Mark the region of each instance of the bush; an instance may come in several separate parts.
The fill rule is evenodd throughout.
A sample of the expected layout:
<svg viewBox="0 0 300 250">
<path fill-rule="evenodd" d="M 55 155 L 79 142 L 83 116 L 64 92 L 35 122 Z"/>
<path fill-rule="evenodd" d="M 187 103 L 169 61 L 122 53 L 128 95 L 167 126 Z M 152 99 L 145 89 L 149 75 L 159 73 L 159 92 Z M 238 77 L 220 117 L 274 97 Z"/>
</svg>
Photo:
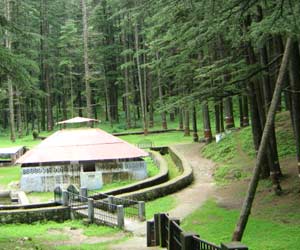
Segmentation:
<svg viewBox="0 0 300 250">
<path fill-rule="evenodd" d="M 33 139 L 38 139 L 39 135 L 39 132 L 37 130 L 33 130 L 32 135 L 33 135 Z"/>
</svg>

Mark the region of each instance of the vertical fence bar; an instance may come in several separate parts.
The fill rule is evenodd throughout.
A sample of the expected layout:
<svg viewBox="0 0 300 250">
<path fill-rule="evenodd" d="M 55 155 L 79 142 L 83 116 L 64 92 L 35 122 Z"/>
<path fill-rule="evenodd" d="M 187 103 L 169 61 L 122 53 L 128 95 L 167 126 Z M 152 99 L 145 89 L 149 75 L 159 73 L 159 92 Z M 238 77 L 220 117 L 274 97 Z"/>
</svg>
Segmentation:
<svg viewBox="0 0 300 250">
<path fill-rule="evenodd" d="M 145 202 L 143 201 L 139 201 L 138 204 L 138 216 L 140 221 L 145 221 Z"/>
<path fill-rule="evenodd" d="M 160 244 L 160 214 L 155 214 L 154 217 L 154 229 L 156 246 L 159 246 Z"/>
<path fill-rule="evenodd" d="M 174 240 L 173 236 L 174 232 L 174 224 L 172 223 L 175 223 L 179 225 L 180 225 L 180 223 L 179 219 L 175 218 L 170 218 L 168 222 L 168 229 L 169 227 L 168 236 L 168 250 L 172 250 L 174 249 L 173 244 L 174 246 Z"/>
<path fill-rule="evenodd" d="M 90 198 L 88 198 L 88 218 L 90 222 L 93 222 L 94 220 L 94 200 Z"/>
<path fill-rule="evenodd" d="M 160 246 L 162 247 L 166 247 L 167 245 L 167 236 L 165 227 L 166 228 L 168 224 L 168 219 L 167 214 L 158 214 L 160 215 L 159 224 L 159 236 Z"/>
<path fill-rule="evenodd" d="M 117 223 L 119 228 L 123 228 L 124 226 L 124 207 L 122 205 L 118 205 L 117 208 L 117 219 L 118 223 Z"/>
<path fill-rule="evenodd" d="M 147 247 L 157 246 L 158 245 L 154 242 L 155 238 L 155 226 L 153 221 L 147 221 Z"/>
<path fill-rule="evenodd" d="M 69 193 L 68 192 L 64 190 L 62 193 L 62 202 L 63 206 L 69 206 Z"/>
<path fill-rule="evenodd" d="M 182 249 L 180 250 L 190 250 L 195 249 L 194 238 L 194 236 L 199 237 L 199 235 L 194 234 L 194 233 L 182 232 L 180 238 L 181 236 Z"/>
<path fill-rule="evenodd" d="M 80 197 L 81 195 L 80 199 L 82 203 L 83 202 L 87 201 L 88 193 L 88 191 L 86 187 L 81 187 L 80 190 Z M 86 197 L 86 199 L 83 198 Z"/>
<path fill-rule="evenodd" d="M 108 204 L 114 204 L 114 196 L 110 195 L 109 197 L 108 195 Z M 108 211 L 112 211 L 113 206 L 108 206 Z"/>
</svg>

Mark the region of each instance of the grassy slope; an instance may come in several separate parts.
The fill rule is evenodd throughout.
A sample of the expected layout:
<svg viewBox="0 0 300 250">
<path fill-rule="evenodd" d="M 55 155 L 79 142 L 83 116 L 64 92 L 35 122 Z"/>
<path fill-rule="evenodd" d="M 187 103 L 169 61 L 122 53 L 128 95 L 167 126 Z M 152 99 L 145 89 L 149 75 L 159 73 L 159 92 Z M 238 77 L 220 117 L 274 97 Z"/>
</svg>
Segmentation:
<svg viewBox="0 0 300 250">
<path fill-rule="evenodd" d="M 251 216 L 242 242 L 247 245 L 252 250 L 273 250 L 298 249 L 300 245 L 300 239 L 299 235 L 300 229 L 300 225 L 280 223 L 269 219 L 268 218 L 262 219 Z M 217 244 L 221 242 L 230 242 L 232 233 L 239 215 L 239 211 L 220 208 L 214 201 L 208 201 L 204 206 L 185 219 L 182 225 L 185 230 L 199 233 L 202 238 Z"/>
<path fill-rule="evenodd" d="M 243 240 L 252 250 L 260 250 L 258 249 L 271 250 L 298 249 L 300 244 L 299 231 L 300 233 L 300 209 L 297 188 L 298 179 L 289 177 L 282 181 L 286 191 L 285 195 L 279 197 L 274 195 L 271 191 L 271 183 L 267 180 L 260 181 L 255 204 Z M 218 163 L 218 167 L 215 171 L 214 178 L 219 185 L 232 186 L 234 183 L 234 189 L 239 189 L 242 184 L 245 190 L 253 166 L 255 153 L 253 147 L 251 127 L 230 134 L 223 140 L 219 144 L 213 143 L 205 147 L 202 153 L 207 157 L 212 159 Z M 184 228 L 189 231 L 194 231 L 200 234 L 203 238 L 216 243 L 223 241 L 229 241 L 239 214 L 239 209 L 227 209 L 221 206 L 214 201 L 208 201 L 204 206 L 186 218 L 183 223 Z M 281 164 L 284 171 L 288 171 L 287 167 L 289 163 L 288 157 L 292 156 L 295 157 L 295 149 L 293 135 L 289 120 L 289 113 L 282 113 L 277 115 L 276 124 L 278 147 L 280 158 L 287 158 Z M 232 199 L 241 199 L 244 195 L 243 191 L 235 190 L 232 195 L 236 195 L 241 196 Z"/>
</svg>

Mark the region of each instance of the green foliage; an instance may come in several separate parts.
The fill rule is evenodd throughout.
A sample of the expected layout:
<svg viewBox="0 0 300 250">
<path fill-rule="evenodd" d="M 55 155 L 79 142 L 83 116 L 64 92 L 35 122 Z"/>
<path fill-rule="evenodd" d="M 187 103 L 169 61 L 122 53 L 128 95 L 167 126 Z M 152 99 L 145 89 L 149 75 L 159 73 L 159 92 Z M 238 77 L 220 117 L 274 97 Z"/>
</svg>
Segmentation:
<svg viewBox="0 0 300 250">
<path fill-rule="evenodd" d="M 269 250 L 297 249 L 300 243 L 300 239 L 298 235 L 300 228 L 299 224 L 286 224 L 282 222 L 281 223 L 276 221 L 270 220 L 269 212 L 264 210 L 263 219 L 258 218 L 251 216 L 247 225 L 247 228 L 243 238 L 243 243 L 247 245 L 249 249 L 258 250 L 260 249 Z M 240 212 L 236 210 L 228 210 L 220 207 L 213 201 L 208 201 L 205 205 L 190 215 L 183 221 L 182 226 L 186 231 L 192 231 L 200 234 L 202 238 L 217 244 L 221 242 L 230 242 L 233 230 Z M 291 212 L 289 216 L 293 216 Z"/>
<path fill-rule="evenodd" d="M 32 134 L 33 138 L 33 139 L 37 139 L 39 135 L 39 132 L 37 130 L 33 130 Z"/>
</svg>

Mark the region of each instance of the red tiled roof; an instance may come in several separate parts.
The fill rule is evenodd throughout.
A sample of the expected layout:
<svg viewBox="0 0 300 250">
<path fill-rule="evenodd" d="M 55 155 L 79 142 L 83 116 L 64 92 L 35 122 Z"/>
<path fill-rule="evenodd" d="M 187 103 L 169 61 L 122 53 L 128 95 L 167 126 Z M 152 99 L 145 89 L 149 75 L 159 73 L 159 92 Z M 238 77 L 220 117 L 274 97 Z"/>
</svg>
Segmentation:
<svg viewBox="0 0 300 250">
<path fill-rule="evenodd" d="M 100 129 L 73 129 L 69 130 L 61 130 L 55 133 L 43 141 L 36 147 L 29 151 L 18 160 L 17 163 L 24 164 L 32 164 L 60 162 L 92 161 L 123 159 L 135 158 L 148 156 L 148 153 L 114 136 Z"/>
</svg>

